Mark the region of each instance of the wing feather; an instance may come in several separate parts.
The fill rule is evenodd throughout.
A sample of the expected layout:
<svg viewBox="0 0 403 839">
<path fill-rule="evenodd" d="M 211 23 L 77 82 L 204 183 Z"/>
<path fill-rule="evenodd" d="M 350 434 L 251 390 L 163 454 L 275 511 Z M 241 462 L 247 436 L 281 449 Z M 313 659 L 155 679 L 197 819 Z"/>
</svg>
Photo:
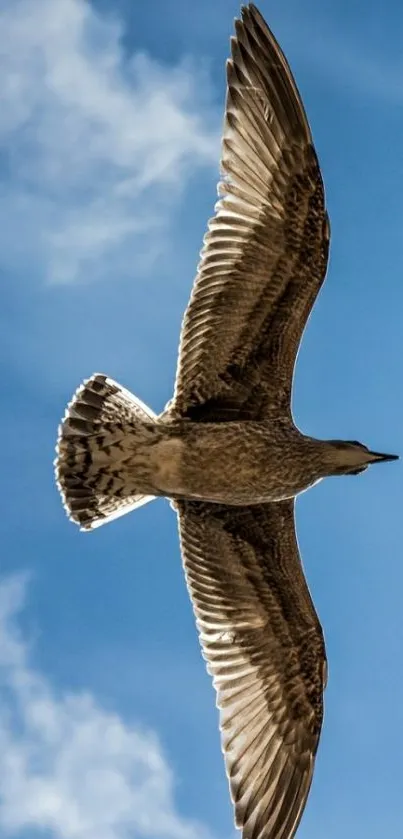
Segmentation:
<svg viewBox="0 0 403 839">
<path fill-rule="evenodd" d="M 303 574 L 294 529 L 293 500 L 274 504 L 237 508 L 199 502 L 177 501 L 184 568 L 196 618 L 203 654 L 217 694 L 222 742 L 237 826 L 242 828 L 243 839 L 291 839 L 294 835 L 308 795 L 322 722 L 326 661 L 322 631 Z"/>
<path fill-rule="evenodd" d="M 242 19 L 235 22 L 235 35 L 231 40 L 231 58 L 227 64 L 227 94 L 222 145 L 221 168 L 222 176 L 215 216 L 210 220 L 190 301 L 183 321 L 174 399 L 169 408 L 169 414 L 202 421 L 244 419 L 263 419 L 272 411 L 290 411 L 293 369 L 303 329 L 326 272 L 329 232 L 321 174 L 304 108 L 288 64 L 278 44 L 254 5 L 242 9 Z"/>
</svg>

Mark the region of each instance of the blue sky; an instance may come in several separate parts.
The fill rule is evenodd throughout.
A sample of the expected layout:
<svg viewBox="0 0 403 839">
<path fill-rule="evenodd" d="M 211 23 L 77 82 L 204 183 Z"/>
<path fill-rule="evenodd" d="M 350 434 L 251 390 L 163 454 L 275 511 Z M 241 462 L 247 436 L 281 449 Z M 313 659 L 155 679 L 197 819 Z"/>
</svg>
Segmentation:
<svg viewBox="0 0 403 839">
<path fill-rule="evenodd" d="M 55 433 L 66 402 L 81 380 L 95 371 L 107 372 L 159 411 L 172 393 L 179 330 L 207 220 L 215 200 L 228 39 L 239 4 L 228 0 L 128 2 L 65 0 L 0 0 L 0 177 L 0 290 L 3 466 L 1 471 L 2 539 L 0 609 L 0 836 L 21 839 L 229 839 L 235 835 L 219 745 L 213 692 L 201 658 L 181 568 L 175 516 L 165 501 L 158 501 L 92 534 L 80 534 L 65 518 L 52 479 Z M 402 271 L 403 9 L 397 0 L 363 3 L 284 0 L 280 5 L 264 0 L 260 7 L 287 53 L 305 101 L 324 173 L 333 237 L 328 279 L 306 333 L 298 361 L 294 402 L 295 419 L 303 430 L 321 437 L 359 439 L 378 450 L 403 452 L 402 411 L 403 306 Z M 403 572 L 401 557 L 402 466 L 390 463 L 356 478 L 330 479 L 299 499 L 297 510 L 299 541 L 311 589 L 325 630 L 330 671 L 324 728 L 311 795 L 298 836 L 302 839 L 369 839 L 398 834 L 401 823 L 401 780 L 403 669 L 401 665 Z"/>
</svg>

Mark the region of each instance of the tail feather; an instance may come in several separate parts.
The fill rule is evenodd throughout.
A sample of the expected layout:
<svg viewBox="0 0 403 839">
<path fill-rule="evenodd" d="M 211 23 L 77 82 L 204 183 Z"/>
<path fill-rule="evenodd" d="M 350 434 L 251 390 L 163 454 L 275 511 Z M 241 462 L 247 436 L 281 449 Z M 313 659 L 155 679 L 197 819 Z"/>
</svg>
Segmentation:
<svg viewBox="0 0 403 839">
<path fill-rule="evenodd" d="M 157 416 L 136 397 L 111 379 L 101 374 L 95 374 L 78 388 L 67 408 L 65 415 L 59 428 L 55 465 L 56 481 L 68 516 L 84 530 L 90 530 L 116 518 L 152 500 L 155 496 L 140 494 L 126 495 L 124 474 L 121 468 L 124 449 L 123 441 L 128 423 L 153 423 Z"/>
</svg>

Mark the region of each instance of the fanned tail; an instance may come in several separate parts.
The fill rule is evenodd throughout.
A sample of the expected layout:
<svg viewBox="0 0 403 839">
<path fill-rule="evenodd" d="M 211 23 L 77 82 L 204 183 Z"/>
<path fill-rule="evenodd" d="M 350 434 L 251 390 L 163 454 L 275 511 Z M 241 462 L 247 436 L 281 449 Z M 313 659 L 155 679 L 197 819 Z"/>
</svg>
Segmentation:
<svg viewBox="0 0 403 839">
<path fill-rule="evenodd" d="M 56 452 L 55 469 L 56 480 L 68 517 L 84 530 L 90 530 L 122 515 L 152 500 L 155 496 L 140 494 L 127 494 L 124 466 L 130 455 L 125 442 L 128 426 L 134 430 L 137 424 L 150 426 L 156 419 L 156 415 L 131 393 L 111 379 L 101 374 L 95 374 L 78 388 L 67 408 L 59 430 Z"/>
</svg>

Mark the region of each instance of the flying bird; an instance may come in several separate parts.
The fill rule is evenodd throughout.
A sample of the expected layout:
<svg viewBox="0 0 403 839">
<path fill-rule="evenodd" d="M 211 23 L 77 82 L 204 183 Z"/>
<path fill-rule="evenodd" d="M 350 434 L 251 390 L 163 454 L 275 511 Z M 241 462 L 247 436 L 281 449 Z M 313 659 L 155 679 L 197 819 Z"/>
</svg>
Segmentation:
<svg viewBox="0 0 403 839">
<path fill-rule="evenodd" d="M 231 43 L 222 145 L 219 199 L 205 237 L 191 297 L 183 321 L 173 399 L 159 417 L 123 387 L 104 375 L 95 374 L 76 391 L 59 429 L 55 476 L 69 517 L 84 530 L 91 530 L 161 495 L 169 498 L 178 516 L 183 564 L 204 656 L 217 693 L 222 744 L 237 824 L 244 839 L 290 839 L 295 835 L 310 788 L 322 722 L 327 667 L 323 633 L 303 573 L 294 526 L 294 497 L 326 476 L 358 474 L 372 464 L 395 459 L 395 455 L 379 454 L 356 441 L 320 440 L 301 433 L 292 420 L 291 397 L 294 366 L 304 327 L 326 275 L 330 233 L 321 173 L 304 107 L 286 58 L 257 8 L 252 4 L 243 7 Z"/>
</svg>

